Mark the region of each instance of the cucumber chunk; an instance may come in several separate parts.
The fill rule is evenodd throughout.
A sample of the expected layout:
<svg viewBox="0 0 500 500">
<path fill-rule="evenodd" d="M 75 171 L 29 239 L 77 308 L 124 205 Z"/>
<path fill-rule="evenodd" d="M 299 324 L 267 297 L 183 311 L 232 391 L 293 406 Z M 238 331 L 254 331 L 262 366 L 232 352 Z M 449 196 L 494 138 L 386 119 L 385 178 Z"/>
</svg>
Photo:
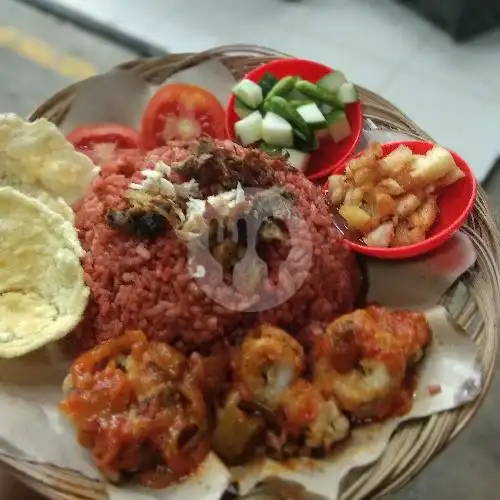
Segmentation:
<svg viewBox="0 0 500 500">
<path fill-rule="evenodd" d="M 235 123 L 235 131 L 236 135 L 240 138 L 241 143 L 245 146 L 249 145 L 262 139 L 263 127 L 263 119 L 261 113 L 258 111 L 254 111 L 246 117 L 239 121 Z"/>
<path fill-rule="evenodd" d="M 283 97 L 276 96 L 269 99 L 269 110 L 282 117 L 292 125 L 296 135 L 307 141 L 311 138 L 312 132 L 309 126 L 295 108 L 293 108 Z"/>
<path fill-rule="evenodd" d="M 297 111 L 302 117 L 309 126 L 313 129 L 320 129 L 325 127 L 327 123 L 325 118 L 316 103 L 312 103 L 303 105 L 297 108 Z"/>
<path fill-rule="evenodd" d="M 280 116 L 272 112 L 268 112 L 262 122 L 262 137 L 266 143 L 273 146 L 292 147 L 293 145 L 293 130 L 292 125 Z"/>
<path fill-rule="evenodd" d="M 267 95 L 268 95 L 271 90 L 278 82 L 279 81 L 274 74 L 270 73 L 266 73 L 260 80 L 259 82 L 259 86 L 261 87 L 264 99 Z"/>
<path fill-rule="evenodd" d="M 358 98 L 356 88 L 352 82 L 345 82 L 340 88 L 338 92 L 338 98 L 344 105 L 353 103 L 357 102 Z"/>
<path fill-rule="evenodd" d="M 335 143 L 338 143 L 350 136 L 352 132 L 349 122 L 346 115 L 344 111 L 340 110 L 335 110 L 328 115 L 326 119 L 328 126 L 328 131 Z"/>
<path fill-rule="evenodd" d="M 286 148 L 285 150 L 288 154 L 287 163 L 302 172 L 304 172 L 307 168 L 308 163 L 310 158 L 310 154 L 306 152 L 299 151 L 295 149 Z"/>
<path fill-rule="evenodd" d="M 319 106 L 321 111 L 325 117 L 332 112 L 334 108 L 330 105 L 326 104 L 322 104 Z"/>
<path fill-rule="evenodd" d="M 332 93 L 337 93 L 342 85 L 348 81 L 345 76 L 342 72 L 338 71 L 334 71 L 329 73 L 320 79 L 316 84 L 317 86 L 326 90 Z"/>
<path fill-rule="evenodd" d="M 234 108 L 236 113 L 239 118 L 244 118 L 246 117 L 253 112 L 253 110 L 249 108 L 241 101 L 237 98 L 236 97 Z"/>
<path fill-rule="evenodd" d="M 287 100 L 293 100 L 297 101 L 308 100 L 303 94 L 296 89 L 295 88 L 291 90 L 291 91 L 287 96 Z"/>
<path fill-rule="evenodd" d="M 262 88 L 256 83 L 245 78 L 233 87 L 232 92 L 243 104 L 251 109 L 257 109 L 262 102 L 263 98 Z"/>
</svg>

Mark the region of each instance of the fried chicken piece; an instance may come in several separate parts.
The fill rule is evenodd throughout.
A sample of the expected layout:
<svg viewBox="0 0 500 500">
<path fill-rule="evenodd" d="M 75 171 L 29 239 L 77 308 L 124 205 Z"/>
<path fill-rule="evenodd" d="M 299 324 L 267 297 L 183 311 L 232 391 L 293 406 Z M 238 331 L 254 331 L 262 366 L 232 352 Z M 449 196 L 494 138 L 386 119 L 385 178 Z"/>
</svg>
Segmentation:
<svg viewBox="0 0 500 500">
<path fill-rule="evenodd" d="M 423 313 L 408 311 L 390 311 L 381 307 L 370 306 L 342 316 L 329 325 L 323 334 L 313 338 L 313 376 L 315 381 L 327 396 L 333 395 L 339 404 L 340 409 L 361 420 L 386 418 L 393 410 L 402 388 L 408 366 L 412 365 L 422 358 L 424 349 L 431 341 L 431 331 Z"/>
<path fill-rule="evenodd" d="M 236 384 L 243 398 L 261 405 L 270 410 L 276 409 L 285 390 L 298 379 L 304 369 L 304 353 L 300 344 L 283 330 L 269 325 L 263 324 L 250 332 L 245 338 L 237 354 L 234 369 Z"/>
<path fill-rule="evenodd" d="M 341 410 L 347 412 L 357 419 L 384 418 L 387 400 L 392 398 L 402 384 L 406 369 L 406 361 L 402 344 L 397 337 L 381 329 L 366 310 L 357 310 L 339 318 L 328 326 L 324 333 L 314 339 L 313 352 L 313 378 L 326 396 L 333 396 L 337 401 Z"/>
<path fill-rule="evenodd" d="M 422 359 L 424 353 L 424 349 L 428 346 L 432 339 L 432 332 L 424 314 L 419 312 L 404 310 L 391 311 L 382 307 L 372 306 L 367 308 L 368 314 L 376 321 L 380 328 L 388 332 L 397 338 L 401 342 L 408 364 L 413 365 Z"/>
<path fill-rule="evenodd" d="M 211 441 L 212 447 L 215 453 L 229 463 L 234 464 L 244 455 L 252 441 L 264 428 L 264 422 L 263 418 L 257 415 L 246 412 L 239 407 L 241 399 L 238 392 L 233 391 L 229 393 L 224 402 L 223 406 L 217 410 L 217 423 L 213 432 Z"/>
<path fill-rule="evenodd" d="M 79 443 L 90 450 L 96 464 L 104 475 L 113 482 L 119 482 L 127 478 L 134 479 L 143 486 L 154 488 L 164 488 L 196 470 L 210 451 L 208 433 L 208 414 L 204 398 L 202 381 L 185 356 L 172 347 L 160 342 L 149 342 L 141 331 L 127 331 L 121 336 L 104 343 L 83 354 L 73 364 L 70 373 L 64 382 L 65 397 L 60 406 L 61 410 L 77 429 Z"/>
<path fill-rule="evenodd" d="M 320 390 L 308 381 L 301 379 L 286 391 L 282 399 L 281 408 L 283 415 L 283 424 L 289 435 L 295 438 L 303 436 L 307 447 L 315 449 L 321 449 L 326 452 L 332 449 L 334 444 L 346 438 L 349 434 L 350 425 L 348 420 L 341 412 L 333 399 L 325 399 Z"/>
</svg>

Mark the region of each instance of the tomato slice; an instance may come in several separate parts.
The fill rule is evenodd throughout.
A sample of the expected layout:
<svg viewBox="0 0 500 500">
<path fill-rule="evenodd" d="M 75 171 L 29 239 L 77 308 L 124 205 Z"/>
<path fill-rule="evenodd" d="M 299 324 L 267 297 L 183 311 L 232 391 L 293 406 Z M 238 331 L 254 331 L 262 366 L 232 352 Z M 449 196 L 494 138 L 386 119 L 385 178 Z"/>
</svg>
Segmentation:
<svg viewBox="0 0 500 500">
<path fill-rule="evenodd" d="M 149 150 L 164 145 L 171 140 L 189 140 L 196 139 L 202 136 L 208 136 L 218 139 L 225 139 L 225 111 L 215 96 L 201 87 L 192 84 L 174 83 L 160 88 L 149 102 L 143 117 L 141 135 L 143 149 Z"/>
<path fill-rule="evenodd" d="M 114 160 L 118 152 L 123 149 L 137 149 L 139 146 L 140 138 L 138 132 L 128 126 L 114 123 L 94 123 L 75 128 L 71 133 L 67 135 L 67 140 L 72 143 L 75 149 L 86 154 L 98 165 Z"/>
</svg>

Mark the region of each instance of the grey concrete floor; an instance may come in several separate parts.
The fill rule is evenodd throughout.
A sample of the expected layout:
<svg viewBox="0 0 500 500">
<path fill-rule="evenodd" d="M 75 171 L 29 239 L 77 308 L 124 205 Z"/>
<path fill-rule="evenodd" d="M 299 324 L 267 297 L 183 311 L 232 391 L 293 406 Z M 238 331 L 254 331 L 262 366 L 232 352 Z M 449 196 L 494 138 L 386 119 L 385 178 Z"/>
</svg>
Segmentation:
<svg viewBox="0 0 500 500">
<path fill-rule="evenodd" d="M 0 65 L 2 69 L 0 80 L 0 111 L 26 115 L 47 97 L 77 79 L 109 68 L 118 63 L 137 57 L 134 53 L 11 0 L 0 0 Z M 492 500 L 500 498 L 500 417 L 500 377 L 496 376 L 487 399 L 470 426 L 408 486 L 389 498 L 395 500 Z M 0 476 L 0 500 L 40 500 L 38 495 L 32 495 L 23 487 L 3 472 Z M 500 211 L 500 172 L 491 176 L 486 188 L 490 195 L 494 206 Z"/>
<path fill-rule="evenodd" d="M 116 64 L 136 58 L 135 53 L 76 28 L 72 25 L 59 20 L 13 0 L 0 0 L 0 63 L 1 67 L 0 90 L 0 109 L 24 115 L 31 111 L 48 96 L 79 79 L 90 76 L 94 72 L 106 71 Z"/>
</svg>

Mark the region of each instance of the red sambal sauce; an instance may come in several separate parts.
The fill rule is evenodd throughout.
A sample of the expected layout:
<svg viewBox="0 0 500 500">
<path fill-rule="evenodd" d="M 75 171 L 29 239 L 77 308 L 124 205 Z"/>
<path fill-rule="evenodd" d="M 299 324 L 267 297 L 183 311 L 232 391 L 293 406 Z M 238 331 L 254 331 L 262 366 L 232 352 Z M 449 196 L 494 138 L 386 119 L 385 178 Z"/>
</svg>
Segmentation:
<svg viewBox="0 0 500 500">
<path fill-rule="evenodd" d="M 149 342 L 141 331 L 130 331 L 121 336 L 104 343 L 79 357 L 73 364 L 69 378 L 69 389 L 65 399 L 60 403 L 60 408 L 78 430 L 78 438 L 81 445 L 91 450 L 96 463 L 105 476 L 115 483 L 130 479 L 150 488 L 163 488 L 194 472 L 209 452 L 208 425 L 200 370 L 193 368 L 189 360 L 177 350 L 159 342 Z"/>
<path fill-rule="evenodd" d="M 412 409 L 416 391 L 417 389 L 419 380 L 417 374 L 414 370 L 410 370 L 406 375 L 397 397 L 395 397 L 391 413 L 391 416 L 397 417 L 407 415 Z"/>
<path fill-rule="evenodd" d="M 417 390 L 419 380 L 417 374 L 414 370 L 410 370 L 406 375 L 401 385 L 391 394 L 377 402 L 373 408 L 373 416 L 369 419 L 361 419 L 351 418 L 356 425 L 363 425 L 375 422 L 383 422 L 391 418 L 401 417 L 408 414 L 412 409 L 416 390 Z"/>
</svg>

